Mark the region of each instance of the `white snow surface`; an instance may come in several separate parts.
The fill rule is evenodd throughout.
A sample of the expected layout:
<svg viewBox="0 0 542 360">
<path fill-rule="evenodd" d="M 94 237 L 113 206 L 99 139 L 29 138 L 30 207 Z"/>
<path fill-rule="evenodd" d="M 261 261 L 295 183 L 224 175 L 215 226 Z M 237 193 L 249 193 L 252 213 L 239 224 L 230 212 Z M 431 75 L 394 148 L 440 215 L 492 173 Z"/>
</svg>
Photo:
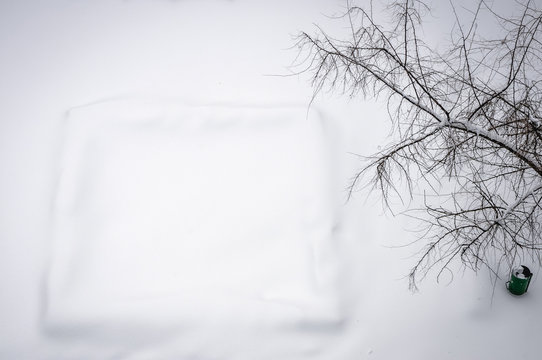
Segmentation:
<svg viewBox="0 0 542 360">
<path fill-rule="evenodd" d="M 172 336 L 182 334 L 184 341 L 172 346 L 172 357 L 188 358 L 192 356 L 219 359 L 274 359 L 281 356 L 304 358 L 307 351 L 323 351 L 337 335 L 343 321 L 333 281 L 334 266 L 333 234 L 336 212 L 329 195 L 330 176 L 322 121 L 314 111 L 307 114 L 306 107 L 228 107 L 220 106 L 184 107 L 176 104 L 115 101 L 80 107 L 70 112 L 67 119 L 57 192 L 53 212 L 54 224 L 44 324 L 49 333 L 81 331 L 91 339 L 101 339 L 118 331 L 118 326 L 127 326 L 141 347 L 154 339 L 153 333 L 158 331 L 165 342 Z M 307 344 L 302 339 L 311 334 L 320 341 Z"/>
<path fill-rule="evenodd" d="M 344 10 L 344 0 L 265 1 L 261 0 L 50 0 L 0 1 L 0 169 L 0 359 L 34 360 L 109 359 L 132 360 L 353 359 L 541 359 L 537 340 L 542 330 L 537 264 L 524 264 L 534 272 L 527 294 L 512 297 L 505 288 L 509 273 L 493 284 L 485 271 L 443 274 L 438 284 L 431 275 L 416 294 L 409 293 L 405 276 L 415 261 L 413 247 L 395 247 L 415 240 L 414 223 L 382 211 L 379 198 L 359 191 L 346 203 L 346 186 L 361 164 L 355 154 L 369 155 L 386 142 L 388 127 L 385 104 L 324 93 L 314 99 L 306 76 L 271 76 L 292 73 L 288 67 L 295 55 L 291 35 L 301 30 L 311 31 L 317 23 L 337 37 L 348 32 L 348 24 L 326 17 Z M 425 31 L 430 43 L 443 44 L 450 8 L 435 2 L 434 20 Z M 498 1 L 493 5 L 512 12 L 514 2 Z M 521 343 L 510 337 L 510 329 L 522 329 Z"/>
</svg>

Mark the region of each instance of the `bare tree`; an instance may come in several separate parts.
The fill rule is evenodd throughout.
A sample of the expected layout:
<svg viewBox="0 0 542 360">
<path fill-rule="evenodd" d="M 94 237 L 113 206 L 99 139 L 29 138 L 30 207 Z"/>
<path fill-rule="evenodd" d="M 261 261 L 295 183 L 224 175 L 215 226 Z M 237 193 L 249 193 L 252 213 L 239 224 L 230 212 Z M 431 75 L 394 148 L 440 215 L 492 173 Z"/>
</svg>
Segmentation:
<svg viewBox="0 0 542 360">
<path fill-rule="evenodd" d="M 391 194 L 403 195 L 405 186 L 411 199 L 418 197 L 421 206 L 413 209 L 424 211 L 409 213 L 422 221 L 424 231 L 420 239 L 425 244 L 409 275 L 412 290 L 434 267 L 439 275 L 455 263 L 477 270 L 486 265 L 496 275 L 522 261 L 532 261 L 541 266 L 542 231 L 542 13 L 529 1 L 516 4 L 517 17 L 499 15 L 483 0 L 478 2 L 466 21 L 451 4 L 456 22 L 446 51 L 438 51 L 425 44 L 421 36 L 422 19 L 430 11 L 425 4 L 416 0 L 392 2 L 387 9 L 393 20 L 390 27 L 378 25 L 371 11 L 349 4 L 346 13 L 340 19 L 350 25 L 350 35 L 345 39 L 333 38 L 318 27 L 314 35 L 302 32 L 296 40 L 300 53 L 297 65 L 302 67 L 301 72 L 310 74 L 315 95 L 324 89 L 340 90 L 351 96 L 361 95 L 388 99 L 388 111 L 394 130 L 391 143 L 374 155 L 364 158 L 365 163 L 352 182 L 351 192 L 362 184 L 368 184 L 382 193 L 386 205 Z M 489 16 L 502 24 L 500 29 L 484 35 L 479 24 L 481 16 Z"/>
</svg>

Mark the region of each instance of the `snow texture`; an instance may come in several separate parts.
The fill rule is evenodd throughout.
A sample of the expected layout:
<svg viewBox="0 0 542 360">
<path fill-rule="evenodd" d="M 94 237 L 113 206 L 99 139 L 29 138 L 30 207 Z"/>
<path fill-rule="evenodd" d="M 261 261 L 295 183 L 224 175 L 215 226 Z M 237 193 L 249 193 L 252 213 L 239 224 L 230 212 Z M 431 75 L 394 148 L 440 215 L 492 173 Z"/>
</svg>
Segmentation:
<svg viewBox="0 0 542 360">
<path fill-rule="evenodd" d="M 302 107 L 184 107 L 176 105 L 118 101 L 81 107 L 70 112 L 67 120 L 60 176 L 54 209 L 54 233 L 47 294 L 46 327 L 51 332 L 80 332 L 86 336 L 100 338 L 118 331 L 119 326 L 129 327 L 132 335 L 144 343 L 151 333 L 158 332 L 165 338 L 192 329 L 175 351 L 175 357 L 186 358 L 193 355 L 217 359 L 277 359 L 286 352 L 301 359 L 305 344 L 294 339 L 328 328 L 340 328 L 342 320 L 336 296 L 329 290 L 334 270 L 325 264 L 331 255 L 332 229 L 336 216 L 329 198 L 329 171 L 325 159 L 326 144 L 320 117 Z M 314 350 L 326 346 L 326 339 L 321 339 Z M 227 334 L 228 342 L 219 341 Z"/>
</svg>

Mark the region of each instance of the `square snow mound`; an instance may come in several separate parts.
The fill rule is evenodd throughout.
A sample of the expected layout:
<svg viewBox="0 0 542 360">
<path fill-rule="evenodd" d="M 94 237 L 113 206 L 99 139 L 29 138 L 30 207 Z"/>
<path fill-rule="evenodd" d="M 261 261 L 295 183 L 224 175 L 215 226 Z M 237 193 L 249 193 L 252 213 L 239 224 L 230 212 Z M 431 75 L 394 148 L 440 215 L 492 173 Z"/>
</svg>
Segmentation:
<svg viewBox="0 0 542 360">
<path fill-rule="evenodd" d="M 48 333 L 59 338 L 78 336 L 91 340 L 128 345 L 133 342 L 144 348 L 146 342 L 171 342 L 171 356 L 191 356 L 211 358 L 262 359 L 312 354 L 325 344 L 322 337 L 335 337 L 343 320 L 334 283 L 338 261 L 334 256 L 332 231 L 336 214 L 330 188 L 328 144 L 319 113 L 300 107 L 189 106 L 166 103 L 119 100 L 75 108 L 67 116 L 57 189 L 53 210 L 53 238 L 46 290 L 44 326 Z M 173 340 L 182 333 L 182 345 Z M 127 330 L 130 336 L 119 336 Z"/>
</svg>

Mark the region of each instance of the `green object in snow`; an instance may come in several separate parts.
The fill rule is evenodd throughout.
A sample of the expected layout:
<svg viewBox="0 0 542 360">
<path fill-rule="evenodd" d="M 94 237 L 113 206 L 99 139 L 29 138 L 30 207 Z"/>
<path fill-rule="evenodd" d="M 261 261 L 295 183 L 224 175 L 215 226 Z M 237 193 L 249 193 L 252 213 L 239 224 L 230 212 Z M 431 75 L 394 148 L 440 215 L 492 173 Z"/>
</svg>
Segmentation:
<svg viewBox="0 0 542 360">
<path fill-rule="evenodd" d="M 513 269 L 511 275 L 510 280 L 505 284 L 510 293 L 517 295 L 521 295 L 527 292 L 532 276 L 532 274 L 528 267 L 522 265 L 521 267 Z"/>
</svg>

